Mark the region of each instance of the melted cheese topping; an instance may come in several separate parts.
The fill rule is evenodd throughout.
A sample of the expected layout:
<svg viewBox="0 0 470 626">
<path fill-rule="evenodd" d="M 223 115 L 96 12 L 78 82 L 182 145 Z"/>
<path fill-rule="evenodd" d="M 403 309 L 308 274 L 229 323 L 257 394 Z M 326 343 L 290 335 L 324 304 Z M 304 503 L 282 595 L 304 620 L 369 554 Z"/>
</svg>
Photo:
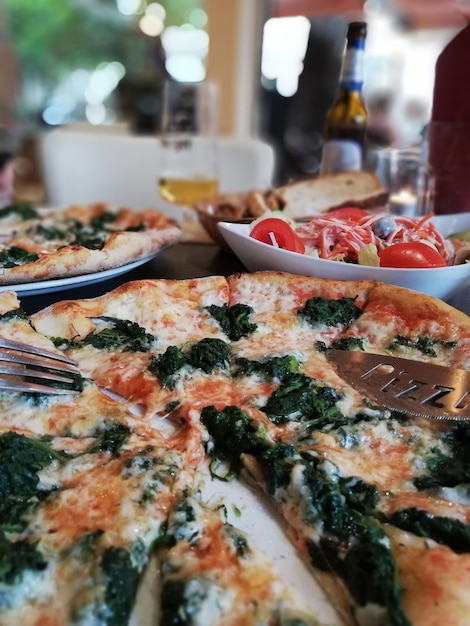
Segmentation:
<svg viewBox="0 0 470 626">
<path fill-rule="evenodd" d="M 26 321 L 15 318 L 0 323 L 0 335 L 52 348 L 47 337 L 82 338 L 101 326 L 97 318 L 105 315 L 135 322 L 156 337 L 149 354 L 87 348 L 72 350 L 84 374 L 130 401 L 121 403 L 100 392 L 94 383 L 87 384 L 80 396 L 31 398 L 20 394 L 0 394 L 0 432 L 12 430 L 29 435 L 53 437 L 53 448 L 70 454 L 65 461 L 54 461 L 38 472 L 38 491 L 48 496 L 29 511 L 24 536 L 39 545 L 48 567 L 39 573 L 27 572 L 21 584 L 8 592 L 9 602 L 22 609 L 20 618 L 13 607 L 0 614 L 5 623 L 63 626 L 73 620 L 82 625 L 99 624 L 97 610 L 106 612 L 100 559 L 108 546 L 132 551 L 132 559 L 142 568 L 150 547 L 166 526 L 177 542 L 163 557 L 163 579 L 187 581 L 182 603 L 199 602 L 193 624 L 222 623 L 227 626 L 278 621 L 285 608 L 297 607 L 297 598 L 250 542 L 195 498 L 188 499 L 195 517 L 173 514 L 175 503 L 194 486 L 194 470 L 203 462 L 208 435 L 198 420 L 203 407 L 237 405 L 266 433 L 265 442 L 297 443 L 299 425 L 275 426 L 261 410 L 280 382 L 252 374 L 232 380 L 229 370 L 216 370 L 210 375 L 186 365 L 175 377 L 174 386 L 165 388 L 146 368 L 152 355 L 161 355 L 169 345 L 183 346 L 206 337 L 219 338 L 230 344 L 232 362 L 240 356 L 258 360 L 294 353 L 304 374 L 329 384 L 344 395 L 337 405 L 345 416 L 354 417 L 359 410 L 371 420 L 309 432 L 301 442 L 304 462 L 314 458 L 331 481 L 360 479 L 380 489 L 378 512 L 388 515 L 411 506 L 469 523 L 470 508 L 460 485 L 425 494 L 417 492 L 413 479 L 426 473 L 429 455 L 448 452 L 444 438 L 451 426 L 412 419 L 404 423 L 379 418 L 374 410 L 365 408 L 364 399 L 333 372 L 315 342 L 330 343 L 339 337 L 364 337 L 367 350 L 384 350 L 396 334 L 458 341 L 456 349 L 439 348 L 437 360 L 467 365 L 470 361 L 470 326 L 427 298 L 410 297 L 411 305 L 378 284 L 321 280 L 267 272 L 256 274 L 178 281 L 148 280 L 129 283 L 99 298 L 58 303 L 31 317 L 37 334 Z M 414 625 L 467 624 L 470 610 L 464 591 L 468 584 L 468 555 L 458 555 L 432 541 L 386 527 L 398 563 L 405 609 Z M 324 532 L 322 520 L 307 520 L 305 499 L 310 495 L 303 463 L 295 465 L 289 485 L 277 490 L 274 500 L 288 524 L 287 531 L 307 556 L 309 541 L 317 544 Z M 313 296 L 330 298 L 353 297 L 364 313 L 346 329 L 310 324 L 296 313 Z M 205 307 L 240 304 L 252 306 L 250 321 L 258 330 L 232 344 Z M 131 430 L 118 451 L 91 449 L 109 422 Z M 369 604 L 356 610 L 356 617 L 368 626 L 382 619 L 383 608 Z M 0 313 L 17 308 L 18 302 L 12 291 L 0 295 Z M 78 557 L 80 541 L 92 534 L 92 551 L 81 562 Z M 172 425 L 171 433 L 155 431 L 155 414 Z M 140 413 L 129 411 L 136 402 L 145 405 Z M 59 582 L 66 590 L 58 593 Z"/>
<path fill-rule="evenodd" d="M 445 546 L 432 545 L 403 531 L 389 529 L 398 564 L 400 580 L 403 591 L 403 606 L 413 626 L 467 626 L 470 613 L 470 597 L 468 593 L 470 582 L 470 554 L 457 555 Z"/>
<path fill-rule="evenodd" d="M 424 431 L 412 425 L 401 425 L 395 421 L 381 420 L 380 421 L 350 426 L 341 426 L 335 434 L 315 433 L 316 442 L 314 448 L 317 453 L 334 463 L 342 476 L 357 476 L 369 483 L 377 485 L 382 491 L 391 491 L 416 490 L 412 485 L 413 479 L 424 472 L 426 459 L 421 457 L 420 451 L 443 447 L 439 439 L 433 431 Z"/>
<path fill-rule="evenodd" d="M 163 585 L 176 581 L 185 584 L 179 607 L 173 609 L 179 616 L 191 613 L 191 623 L 201 625 L 243 626 L 247 624 L 267 624 L 279 620 L 285 612 L 294 622 L 296 617 L 306 626 L 314 626 L 315 622 L 302 607 L 302 602 L 295 592 L 286 585 L 274 568 L 242 532 L 223 522 L 218 512 L 212 510 L 193 497 L 184 500 L 170 517 L 167 533 L 176 543 L 163 555 L 162 568 Z"/>
</svg>

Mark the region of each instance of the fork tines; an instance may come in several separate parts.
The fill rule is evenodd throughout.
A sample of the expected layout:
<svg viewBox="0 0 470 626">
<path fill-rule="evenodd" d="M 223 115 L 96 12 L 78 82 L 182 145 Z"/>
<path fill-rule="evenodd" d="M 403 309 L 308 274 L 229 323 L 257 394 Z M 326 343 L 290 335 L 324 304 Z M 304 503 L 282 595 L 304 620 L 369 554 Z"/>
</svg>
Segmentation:
<svg viewBox="0 0 470 626">
<path fill-rule="evenodd" d="M 76 362 L 62 354 L 38 348 L 13 341 L 0 338 L 0 390 L 8 390 L 28 392 L 59 394 L 65 394 L 75 391 L 80 391 L 82 387 L 82 378 Z"/>
</svg>

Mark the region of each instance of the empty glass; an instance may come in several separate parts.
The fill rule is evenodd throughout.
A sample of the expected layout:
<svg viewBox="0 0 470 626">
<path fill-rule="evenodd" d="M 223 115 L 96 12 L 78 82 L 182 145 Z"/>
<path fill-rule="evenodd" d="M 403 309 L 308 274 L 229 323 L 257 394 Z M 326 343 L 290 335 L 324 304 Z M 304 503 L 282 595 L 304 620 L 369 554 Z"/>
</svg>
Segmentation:
<svg viewBox="0 0 470 626">
<path fill-rule="evenodd" d="M 388 207 L 391 214 L 412 216 L 422 216 L 433 211 L 434 191 L 434 175 L 431 167 L 422 161 L 421 151 L 412 149 L 386 149 L 377 151 L 375 171 L 381 183 L 389 191 L 389 200 Z"/>
</svg>

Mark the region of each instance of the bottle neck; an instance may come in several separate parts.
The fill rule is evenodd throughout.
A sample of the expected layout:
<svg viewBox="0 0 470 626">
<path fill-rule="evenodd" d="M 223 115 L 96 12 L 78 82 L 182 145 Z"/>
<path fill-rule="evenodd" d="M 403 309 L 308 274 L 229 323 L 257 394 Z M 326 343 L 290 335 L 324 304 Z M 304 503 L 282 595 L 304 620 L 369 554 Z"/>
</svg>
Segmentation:
<svg viewBox="0 0 470 626">
<path fill-rule="evenodd" d="M 348 44 L 343 62 L 340 80 L 340 86 L 342 90 L 361 92 L 364 80 L 363 73 L 364 46 L 365 42 L 364 38 L 359 38 L 349 42 Z"/>
</svg>

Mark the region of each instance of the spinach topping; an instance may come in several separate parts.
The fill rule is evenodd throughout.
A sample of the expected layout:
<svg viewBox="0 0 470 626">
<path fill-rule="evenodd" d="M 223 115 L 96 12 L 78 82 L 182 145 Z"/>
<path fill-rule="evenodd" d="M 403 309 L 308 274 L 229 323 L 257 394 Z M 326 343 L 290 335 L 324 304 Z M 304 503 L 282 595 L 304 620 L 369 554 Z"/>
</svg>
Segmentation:
<svg viewBox="0 0 470 626">
<path fill-rule="evenodd" d="M 438 543 L 446 545 L 456 553 L 470 553 L 470 526 L 457 519 L 441 516 L 434 516 L 429 512 L 413 507 L 394 512 L 387 520 L 390 524 L 419 536 L 430 538 Z"/>
<path fill-rule="evenodd" d="M 9 321 L 18 319 L 27 320 L 28 320 L 28 317 L 25 311 L 21 308 L 17 308 L 6 312 L 0 315 L 0 320 L 3 321 Z"/>
<path fill-rule="evenodd" d="M 362 310 L 354 304 L 356 298 L 343 297 L 338 299 L 327 299 L 317 296 L 306 301 L 305 306 L 297 311 L 297 314 L 304 318 L 313 326 L 323 324 L 329 326 L 347 326 L 360 316 Z"/>
<path fill-rule="evenodd" d="M 192 345 L 187 355 L 188 362 L 192 367 L 201 369 L 208 374 L 212 372 L 216 367 L 223 368 L 227 368 L 230 351 L 229 345 L 221 339 L 213 338 L 205 338 L 200 341 Z"/>
<path fill-rule="evenodd" d="M 106 576 L 105 587 L 105 600 L 107 605 L 106 618 L 106 624 L 110 626 L 127 626 L 134 602 L 140 576 L 139 571 L 133 564 L 129 551 L 123 548 L 111 547 L 105 551 L 102 559 L 101 566 Z"/>
<path fill-rule="evenodd" d="M 85 232 L 77 232 L 75 238 L 66 245 L 77 246 L 81 246 L 93 250 L 100 250 L 104 247 L 105 237 L 106 236 L 104 233 L 100 236 L 95 235 L 91 235 Z"/>
<path fill-rule="evenodd" d="M 13 542 L 9 541 L 5 536 L 3 532 L 0 532 L 0 586 L 8 585 L 12 586 L 21 583 L 23 576 L 26 571 L 34 571 L 38 572 L 43 570 L 47 567 L 47 563 L 36 545 L 26 540 L 21 540 Z"/>
<path fill-rule="evenodd" d="M 395 626 L 410 626 L 410 622 L 404 613 L 400 601 L 401 591 L 397 582 L 397 567 L 386 536 L 375 516 L 379 493 L 377 488 L 357 478 L 342 478 L 326 473 L 318 458 L 298 452 L 294 446 L 284 443 L 269 444 L 262 429 L 257 429 L 246 415 L 237 407 L 227 407 L 221 411 L 211 406 L 203 408 L 201 418 L 213 439 L 215 451 L 231 460 L 232 464 L 240 463 L 240 455 L 244 453 L 255 454 L 269 494 L 284 501 L 289 496 L 300 506 L 299 514 L 308 525 L 322 529 L 322 537 L 317 545 L 310 541 L 309 552 L 315 566 L 336 571 L 345 581 L 359 606 L 373 603 L 381 605 L 387 615 L 389 624 Z"/>
<path fill-rule="evenodd" d="M 302 499 L 298 503 L 302 517 L 311 526 L 320 526 L 324 531 L 319 547 L 311 542 L 309 546 L 310 555 L 315 566 L 335 570 L 344 580 L 359 607 L 369 603 L 380 604 L 388 614 L 389 623 L 395 626 L 410 626 L 410 622 L 404 613 L 400 601 L 401 591 L 397 582 L 397 568 L 392 552 L 387 546 L 387 538 L 374 516 L 379 493 L 376 487 L 358 479 L 333 478 L 326 474 L 317 459 L 299 454 L 295 448 L 287 444 L 278 443 L 269 449 L 265 449 L 257 457 L 269 493 L 275 497 L 277 492 L 289 492 L 292 498 L 298 498 L 298 492 L 302 491 Z"/>
<path fill-rule="evenodd" d="M 439 449 L 434 448 L 430 450 L 430 454 L 426 463 L 426 474 L 419 477 L 415 478 L 413 482 L 417 489 L 422 490 L 434 489 L 442 487 L 455 487 L 462 484 L 464 485 L 470 483 L 470 429 L 464 426 L 460 426 L 446 433 L 443 439 L 449 450 L 448 455 Z"/>
<path fill-rule="evenodd" d="M 141 223 L 125 228 L 115 227 L 114 223 L 118 217 L 117 213 L 106 211 L 99 216 L 95 217 L 87 224 L 76 222 L 72 231 L 73 239 L 69 245 L 79 245 L 91 249 L 95 249 L 99 250 L 103 248 L 107 237 L 114 232 L 139 232 L 146 229 L 145 223 Z"/>
<path fill-rule="evenodd" d="M 87 225 L 75 219 L 63 219 L 59 224 L 51 223 L 47 225 L 41 224 L 34 225 L 28 232 L 29 236 L 37 241 L 54 240 L 63 242 L 63 245 L 78 245 L 92 249 L 102 249 L 107 233 L 105 225 L 107 221 L 114 221 L 115 217 L 113 213 L 107 213 L 111 216 L 111 220 L 107 220 L 105 212 L 101 217 L 93 218 Z"/>
<path fill-rule="evenodd" d="M 86 453 L 92 454 L 100 452 L 110 453 L 113 457 L 118 457 L 120 453 L 120 449 L 131 432 L 128 426 L 114 422 L 108 422 L 97 432 L 97 441 L 87 448 L 85 452 Z"/>
<path fill-rule="evenodd" d="M 200 613 L 201 606 L 207 597 L 207 580 L 205 583 L 201 580 L 199 585 L 194 579 L 182 580 L 167 579 L 162 586 L 161 597 L 161 607 L 160 626 L 190 626 L 194 623 L 194 617 Z"/>
<path fill-rule="evenodd" d="M 60 241 L 69 239 L 74 229 L 79 223 L 77 222 L 72 222 L 69 226 L 70 227 L 60 228 L 54 225 L 45 226 L 44 224 L 38 224 L 36 225 L 28 231 L 28 235 L 36 241 L 52 241 L 56 240 Z"/>
<path fill-rule="evenodd" d="M 358 605 L 376 604 L 385 608 L 387 616 L 386 623 L 392 626 L 412 626 L 401 604 L 401 598 L 402 592 L 398 582 L 398 571 L 394 557 L 389 548 L 380 542 L 380 537 L 378 536 L 370 540 L 360 541 L 351 547 L 344 560 L 345 582 Z"/>
<path fill-rule="evenodd" d="M 252 360 L 245 358 L 240 358 L 236 359 L 235 364 L 234 371 L 232 372 L 233 376 L 238 376 L 256 374 L 269 378 L 282 381 L 290 374 L 298 373 L 300 369 L 299 363 L 293 355 L 286 355 L 260 361 Z"/>
<path fill-rule="evenodd" d="M 358 337 L 345 337 L 334 341 L 331 345 L 331 348 L 341 350 L 360 351 L 364 351 L 364 338 Z"/>
<path fill-rule="evenodd" d="M 162 387 L 173 389 L 176 384 L 176 375 L 183 367 L 188 366 L 199 369 L 209 374 L 217 368 L 224 369 L 228 367 L 228 362 L 230 351 L 230 346 L 222 340 L 217 338 L 205 338 L 200 341 L 193 344 L 185 351 L 175 346 L 169 346 L 165 352 L 158 357 L 152 357 L 147 369 L 160 380 Z"/>
<path fill-rule="evenodd" d="M 176 383 L 175 376 L 180 369 L 187 365 L 187 358 L 184 352 L 179 348 L 175 346 L 169 346 L 163 354 L 158 357 L 152 357 L 147 369 L 157 378 L 159 379 L 162 386 L 170 389 L 174 388 Z"/>
<path fill-rule="evenodd" d="M 132 476 L 141 475 L 146 473 L 147 477 L 141 481 L 141 491 L 140 496 L 136 491 L 135 498 L 139 505 L 144 505 L 148 502 L 154 501 L 155 497 L 162 485 L 172 486 L 177 476 L 178 469 L 177 465 L 170 459 L 152 457 L 146 455 L 152 452 L 152 447 L 148 446 L 142 453 L 128 458 L 125 462 L 122 477 L 126 479 Z"/>
<path fill-rule="evenodd" d="M 106 224 L 113 224 L 116 220 L 118 216 L 117 213 L 110 211 L 103 211 L 100 215 L 92 218 L 88 224 L 83 227 L 93 231 L 98 231 L 106 228 Z"/>
<path fill-rule="evenodd" d="M 105 531 L 99 529 L 82 535 L 75 544 L 72 549 L 72 556 L 85 564 L 94 554 L 96 550 L 96 544 L 99 539 L 104 533 Z"/>
<path fill-rule="evenodd" d="M 147 332 L 137 323 L 127 320 L 123 320 L 116 318 L 104 316 L 97 318 L 111 325 L 99 331 L 91 333 L 77 343 L 69 344 L 74 347 L 80 347 L 90 345 L 98 349 L 104 349 L 119 348 L 125 352 L 147 352 L 151 347 L 156 338 Z"/>
<path fill-rule="evenodd" d="M 13 246 L 4 250 L 0 251 L 0 267 L 5 268 L 10 268 L 23 265 L 29 263 L 31 263 L 39 259 L 39 255 L 35 253 L 30 252 L 23 248 L 17 246 Z"/>
<path fill-rule="evenodd" d="M 341 398 L 340 394 L 333 388 L 317 383 L 311 378 L 301 373 L 287 375 L 282 381 L 280 385 L 271 395 L 266 404 L 262 409 L 273 423 L 280 424 L 290 421 L 310 421 L 312 428 L 318 429 L 328 424 L 335 423 L 344 423 L 348 421 L 338 408 L 336 404 Z"/>
<path fill-rule="evenodd" d="M 256 428 L 252 423 L 249 417 L 237 406 L 227 406 L 219 412 L 215 406 L 205 406 L 201 413 L 201 420 L 214 440 L 216 450 L 223 458 L 227 458 L 233 461 L 237 461 L 239 455 L 243 453 L 255 453 L 266 446 L 265 435 L 265 431 L 261 428 Z"/>
<path fill-rule="evenodd" d="M 230 307 L 226 304 L 221 306 L 211 305 L 205 308 L 217 321 L 226 335 L 228 336 L 231 341 L 237 341 L 243 337 L 251 334 L 256 331 L 257 325 L 250 322 L 249 317 L 254 312 L 253 308 L 245 304 L 239 303 Z"/>
<path fill-rule="evenodd" d="M 25 525 L 23 518 L 26 513 L 49 495 L 52 490 L 44 490 L 38 488 L 39 481 L 38 472 L 55 460 L 62 462 L 66 461 L 68 457 L 62 452 L 58 452 L 52 449 L 47 442 L 30 438 L 10 431 L 0 435 L 0 502 L 0 526 L 6 531 L 21 530 Z"/>
<path fill-rule="evenodd" d="M 441 339 L 437 339 L 427 336 L 421 336 L 414 339 L 400 335 L 396 335 L 392 341 L 386 348 L 390 350 L 396 350 L 403 346 L 415 349 L 425 355 L 433 357 L 437 357 L 439 352 L 435 349 L 439 346 L 448 349 L 453 348 L 457 345 L 457 341 L 449 341 Z"/>
<path fill-rule="evenodd" d="M 15 215 L 23 221 L 24 221 L 38 217 L 38 214 L 36 210 L 28 204 L 24 203 L 20 203 L 16 204 L 11 204 L 0 208 L 0 219 L 7 217 L 11 215 Z"/>
<path fill-rule="evenodd" d="M 244 557 L 249 549 L 248 541 L 244 536 L 239 534 L 236 532 L 232 532 L 231 537 L 236 554 L 239 557 Z"/>
</svg>

